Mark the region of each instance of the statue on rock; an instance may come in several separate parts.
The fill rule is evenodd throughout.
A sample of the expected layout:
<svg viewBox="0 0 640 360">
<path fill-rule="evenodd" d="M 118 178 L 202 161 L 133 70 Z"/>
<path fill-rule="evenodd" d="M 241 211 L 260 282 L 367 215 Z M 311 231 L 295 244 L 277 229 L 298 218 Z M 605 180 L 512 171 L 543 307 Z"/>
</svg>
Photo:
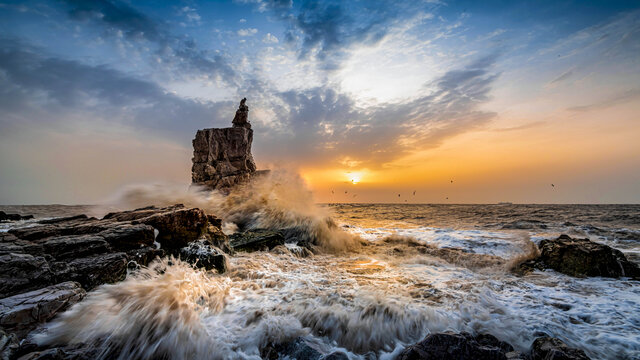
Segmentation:
<svg viewBox="0 0 640 360">
<path fill-rule="evenodd" d="M 248 115 L 249 109 L 246 103 L 247 98 L 243 98 L 240 103 L 239 107 L 232 122 L 233 127 L 241 127 L 251 129 L 251 125 L 248 121 Z"/>
</svg>

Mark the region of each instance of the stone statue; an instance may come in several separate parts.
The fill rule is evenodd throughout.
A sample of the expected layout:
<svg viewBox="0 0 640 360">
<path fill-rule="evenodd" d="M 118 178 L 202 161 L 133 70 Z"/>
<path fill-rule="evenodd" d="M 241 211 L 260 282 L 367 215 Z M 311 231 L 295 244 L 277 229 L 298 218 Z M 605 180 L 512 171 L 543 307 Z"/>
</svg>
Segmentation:
<svg viewBox="0 0 640 360">
<path fill-rule="evenodd" d="M 246 103 L 247 98 L 243 98 L 240 103 L 239 107 L 232 122 L 233 127 L 242 127 L 246 128 L 251 129 L 251 125 L 248 121 L 248 115 L 249 109 Z"/>
</svg>

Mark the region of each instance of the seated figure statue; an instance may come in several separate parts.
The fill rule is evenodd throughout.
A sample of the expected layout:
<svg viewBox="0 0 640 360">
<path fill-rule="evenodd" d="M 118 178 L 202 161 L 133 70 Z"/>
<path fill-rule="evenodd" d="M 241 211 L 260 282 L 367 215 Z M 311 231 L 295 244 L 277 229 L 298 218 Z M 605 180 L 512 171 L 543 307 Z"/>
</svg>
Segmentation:
<svg viewBox="0 0 640 360">
<path fill-rule="evenodd" d="M 239 107 L 232 122 L 233 127 L 242 127 L 250 129 L 252 127 L 248 121 L 248 115 L 249 109 L 246 103 L 247 98 L 243 98 L 240 103 Z"/>
</svg>

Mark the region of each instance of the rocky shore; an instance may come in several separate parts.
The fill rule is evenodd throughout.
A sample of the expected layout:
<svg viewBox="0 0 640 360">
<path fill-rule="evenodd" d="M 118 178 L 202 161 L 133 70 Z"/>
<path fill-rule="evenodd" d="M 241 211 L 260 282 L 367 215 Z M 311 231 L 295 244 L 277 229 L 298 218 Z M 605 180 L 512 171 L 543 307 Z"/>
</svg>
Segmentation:
<svg viewBox="0 0 640 360">
<path fill-rule="evenodd" d="M 84 299 L 87 293 L 102 285 L 120 282 L 130 274 L 162 257 L 179 258 L 214 275 L 229 271 L 229 257 L 239 252 L 265 251 L 277 254 L 290 253 L 299 258 L 312 257 L 318 250 L 310 233 L 301 228 L 293 227 L 278 229 L 242 229 L 229 237 L 223 233 L 221 219 L 198 208 L 191 208 L 179 204 L 167 207 L 150 206 L 133 210 L 109 213 L 100 219 L 83 215 L 34 221 L 0 234 L 0 359 L 75 359 L 118 358 L 118 353 L 100 354 L 93 344 L 59 344 L 54 347 L 40 347 L 33 338 L 43 331 L 43 325 Z M 231 128 L 199 130 L 193 142 L 194 150 L 192 173 L 193 184 L 212 190 L 228 191 L 232 187 L 249 181 L 257 172 L 251 152 L 253 133 L 247 119 L 248 108 L 243 98 Z M 400 360 L 423 359 L 529 359 L 534 360 L 589 359 L 582 350 L 569 347 L 559 339 L 539 334 L 526 353 L 515 351 L 512 345 L 504 342 L 489 334 L 478 334 L 443 332 L 428 335 L 417 343 L 408 345 L 395 357 Z M 592 276 L 640 278 L 640 270 L 619 251 L 598 243 L 562 235 L 556 239 L 539 242 L 538 256 L 515 266 L 513 270 L 522 277 L 533 271 L 550 269 L 576 277 Z M 348 359 L 346 352 L 325 352 L 306 337 L 297 337 L 289 341 L 270 342 L 260 350 L 263 359 Z M 460 249 L 441 249 L 420 244 L 425 252 L 437 253 L 443 259 L 471 256 Z M 0 221 L 26 220 L 30 217 L 0 212 Z M 372 352 L 363 355 L 364 359 L 377 359 L 377 355 Z M 386 242 L 397 241 L 390 237 Z"/>
</svg>

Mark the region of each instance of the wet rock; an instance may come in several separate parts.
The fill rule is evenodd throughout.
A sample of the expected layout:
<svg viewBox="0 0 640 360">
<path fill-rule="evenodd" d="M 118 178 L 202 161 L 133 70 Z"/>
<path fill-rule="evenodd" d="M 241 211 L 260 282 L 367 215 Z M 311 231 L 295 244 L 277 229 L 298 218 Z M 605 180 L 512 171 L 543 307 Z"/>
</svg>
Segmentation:
<svg viewBox="0 0 640 360">
<path fill-rule="evenodd" d="M 151 226 L 159 231 L 156 241 L 162 245 L 162 248 L 170 252 L 177 251 L 191 242 L 200 238 L 206 231 L 209 223 L 206 214 L 202 210 L 195 208 L 185 209 L 187 208 L 170 208 L 165 211 L 132 221 L 132 224 L 145 224 Z"/>
<path fill-rule="evenodd" d="M 299 337 L 289 342 L 278 344 L 271 344 L 262 349 L 261 356 L 262 358 L 272 360 L 287 358 L 301 360 L 318 360 L 322 358 L 322 353 L 306 340 L 302 337 Z"/>
<path fill-rule="evenodd" d="M 0 360 L 6 360 L 13 359 L 19 347 L 19 345 L 15 334 L 11 334 L 6 332 L 0 327 Z"/>
<path fill-rule="evenodd" d="M 21 253 L 9 253 L 0 256 L 0 298 L 2 298 L 22 292 L 40 288 L 49 285 L 53 282 L 53 274 L 47 262 L 44 257 Z"/>
<path fill-rule="evenodd" d="M 236 251 L 267 251 L 279 245 L 284 245 L 285 241 L 282 232 L 265 229 L 256 229 L 254 230 L 249 230 L 242 233 L 237 233 L 230 236 L 230 246 Z"/>
<path fill-rule="evenodd" d="M 634 263 L 627 260 L 623 253 L 606 245 L 593 242 L 587 239 L 578 239 L 572 238 L 567 235 L 562 235 L 554 240 L 542 240 L 538 246 L 540 250 L 540 257 L 525 262 L 519 266 L 519 272 L 526 272 L 536 269 L 544 269 L 549 268 L 568 275 L 578 277 L 592 277 L 596 276 L 609 277 L 623 277 L 640 278 L 640 268 Z"/>
<path fill-rule="evenodd" d="M 154 231 L 154 227 L 146 224 L 124 224 L 110 228 L 97 234 L 110 244 L 114 249 L 123 250 L 138 249 L 145 246 L 153 246 L 155 236 Z"/>
<path fill-rule="evenodd" d="M 324 360 L 349 360 L 349 358 L 347 354 L 341 351 L 336 351 L 321 358 Z"/>
<path fill-rule="evenodd" d="M 48 255 L 52 256 L 57 259 L 76 258 L 105 252 L 109 251 L 109 244 L 105 241 L 103 237 L 95 235 L 82 235 L 80 236 L 63 236 L 51 239 L 42 243 L 43 252 Z"/>
<path fill-rule="evenodd" d="M 0 221 L 15 221 L 33 219 L 33 215 L 27 215 L 23 216 L 19 214 L 8 214 L 2 211 L 0 211 Z"/>
<path fill-rule="evenodd" d="M 81 300 L 85 296 L 85 292 L 77 282 L 65 282 L 33 291 L 12 296 L 0 300 L 0 326 L 5 329 L 22 336 L 32 330 L 39 324 L 49 320 L 55 316 L 58 312 L 62 311 Z"/>
<path fill-rule="evenodd" d="M 427 359 L 459 360 L 459 359 L 498 360 L 507 359 L 506 353 L 514 351 L 512 346 L 490 335 L 479 335 L 475 337 L 468 333 L 463 332 L 459 334 L 446 332 L 448 333 L 442 333 L 430 334 L 421 341 L 413 345 L 408 347 L 399 355 L 397 359 L 402 360 Z"/>
<path fill-rule="evenodd" d="M 531 360 L 589 360 L 590 358 L 582 350 L 569 347 L 559 339 L 550 337 L 539 337 L 532 343 L 530 356 Z"/>
<path fill-rule="evenodd" d="M 148 247 L 143 248 L 134 250 L 127 251 L 127 255 L 130 264 L 135 262 L 135 265 L 142 266 L 146 266 L 152 261 L 157 258 L 165 257 L 165 250 Z"/>
<path fill-rule="evenodd" d="M 107 359 L 113 359 L 118 358 L 116 354 L 103 354 L 100 349 L 96 347 L 84 344 L 71 344 L 65 346 L 50 348 L 32 352 L 19 357 L 18 360 L 84 360 Z"/>
<path fill-rule="evenodd" d="M 108 283 L 114 283 L 122 280 L 126 277 L 126 273 L 128 258 L 125 253 L 110 253 L 84 258 L 75 259 L 61 266 L 56 274 L 56 278 L 76 281 L 80 283 L 84 289 L 90 290 L 101 284 Z"/>
<path fill-rule="evenodd" d="M 184 260 L 194 265 L 199 268 L 203 268 L 207 270 L 216 269 L 218 273 L 223 273 L 227 271 L 228 267 L 228 261 L 226 255 L 219 249 L 211 245 L 204 240 L 191 243 L 188 247 L 180 249 L 180 257 Z"/>
</svg>

